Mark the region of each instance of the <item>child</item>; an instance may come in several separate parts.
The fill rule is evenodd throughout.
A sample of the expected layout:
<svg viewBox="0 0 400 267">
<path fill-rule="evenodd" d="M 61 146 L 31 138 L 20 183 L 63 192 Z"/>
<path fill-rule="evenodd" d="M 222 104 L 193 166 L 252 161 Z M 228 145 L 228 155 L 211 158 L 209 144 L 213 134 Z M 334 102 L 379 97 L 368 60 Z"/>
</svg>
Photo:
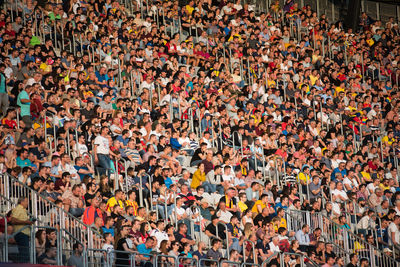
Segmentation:
<svg viewBox="0 0 400 267">
<path fill-rule="evenodd" d="M 102 250 L 104 250 L 107 252 L 104 252 L 103 265 L 106 267 L 111 267 L 113 262 L 114 262 L 114 255 L 112 252 L 114 249 L 114 238 L 111 233 L 106 233 L 103 235 L 105 242 L 102 247 Z M 108 255 L 111 258 L 107 259 Z M 107 253 L 110 252 L 112 253 Z"/>
</svg>

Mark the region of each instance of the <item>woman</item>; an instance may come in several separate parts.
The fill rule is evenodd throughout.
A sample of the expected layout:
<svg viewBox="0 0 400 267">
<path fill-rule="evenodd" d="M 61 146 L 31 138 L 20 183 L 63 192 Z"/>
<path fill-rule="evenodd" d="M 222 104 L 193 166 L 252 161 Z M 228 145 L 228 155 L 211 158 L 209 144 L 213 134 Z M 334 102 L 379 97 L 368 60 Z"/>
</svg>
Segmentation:
<svg viewBox="0 0 400 267">
<path fill-rule="evenodd" d="M 249 222 L 252 225 L 254 225 L 253 221 L 252 216 L 253 215 L 251 209 L 248 209 L 244 211 L 241 219 L 241 228 L 244 229 L 244 226 L 248 224 Z"/>
<path fill-rule="evenodd" d="M 134 253 L 135 251 L 129 248 L 127 241 L 127 239 L 130 228 L 126 226 L 122 226 L 122 229 L 119 231 L 117 231 L 117 235 L 115 241 L 115 250 L 119 251 L 121 251 L 116 253 L 116 260 L 115 262 L 116 266 L 130 266 L 129 255 L 128 253 Z"/>
<path fill-rule="evenodd" d="M 149 231 L 150 225 L 147 223 L 142 223 L 140 227 L 140 231 L 139 229 L 140 235 L 140 239 L 142 243 L 145 243 L 146 239 L 151 235 L 149 235 Z"/>
<path fill-rule="evenodd" d="M 45 251 L 46 241 L 46 231 L 42 229 L 40 230 L 38 230 L 35 235 L 35 240 L 36 256 L 37 258 L 41 256 Z"/>
<path fill-rule="evenodd" d="M 167 240 L 163 240 L 160 244 L 160 246 L 159 251 L 161 255 L 169 255 L 171 248 L 169 245 L 169 241 Z M 175 261 L 171 258 L 163 257 L 159 257 L 158 260 L 158 266 L 165 267 L 163 266 L 168 266 Z M 167 262 L 168 260 L 170 263 L 169 265 Z"/>
<path fill-rule="evenodd" d="M 180 243 L 177 241 L 173 241 L 171 244 L 170 250 L 168 254 L 170 256 L 178 257 L 179 255 Z M 171 259 L 172 262 L 173 260 L 172 258 L 168 258 Z"/>
<path fill-rule="evenodd" d="M 198 186 L 202 185 L 203 182 L 206 181 L 205 171 L 204 170 L 205 166 L 204 163 L 200 163 L 198 166 L 198 168 L 194 173 L 192 178 L 191 187 L 192 189 L 196 189 Z M 206 189 L 205 191 L 207 191 Z"/>
<path fill-rule="evenodd" d="M 191 249 L 191 245 L 188 243 L 184 243 L 183 246 L 183 250 L 181 252 L 180 256 L 182 256 L 188 258 L 193 258 L 192 254 L 190 253 Z"/>
<path fill-rule="evenodd" d="M 103 199 L 103 200 L 107 200 L 112 197 L 112 194 L 111 189 L 109 185 L 108 179 L 109 178 L 105 175 L 100 178 L 99 191 L 100 192 Z"/>
<path fill-rule="evenodd" d="M 249 223 L 246 223 L 244 226 L 243 234 L 248 240 L 249 238 L 252 233 L 253 235 L 253 224 Z"/>
</svg>

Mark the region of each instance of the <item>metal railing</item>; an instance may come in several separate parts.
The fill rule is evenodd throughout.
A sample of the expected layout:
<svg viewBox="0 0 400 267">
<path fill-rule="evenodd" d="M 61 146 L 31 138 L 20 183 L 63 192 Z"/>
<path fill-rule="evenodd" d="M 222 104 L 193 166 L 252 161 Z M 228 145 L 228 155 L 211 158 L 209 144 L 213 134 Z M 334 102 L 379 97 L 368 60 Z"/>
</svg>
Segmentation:
<svg viewBox="0 0 400 267">
<path fill-rule="evenodd" d="M 56 205 L 45 197 L 8 174 L 0 175 L 0 190 L 6 199 L 10 199 L 6 204 L 9 211 L 15 206 L 19 198 L 23 197 L 27 197 L 29 201 L 28 211 L 33 217 L 38 219 L 35 224 L 38 226 L 48 226 L 60 229 L 65 229 L 74 239 L 78 240 L 83 244 L 92 249 L 101 247 L 101 237 L 98 233 L 94 231 L 80 220 L 62 208 Z"/>
<path fill-rule="evenodd" d="M 288 210 L 286 213 L 286 218 L 288 226 L 288 230 L 295 231 L 295 232 L 301 230 L 302 225 L 307 224 L 312 229 L 321 228 L 323 238 L 334 245 L 334 250 L 340 255 L 344 255 L 349 261 L 349 255 L 352 253 L 358 253 L 360 258 L 364 257 L 370 259 L 371 266 L 397 266 L 398 263 L 393 256 L 389 257 L 373 243 L 370 243 L 360 236 L 355 234 L 350 230 L 318 212 L 314 212 L 294 210 Z"/>
</svg>

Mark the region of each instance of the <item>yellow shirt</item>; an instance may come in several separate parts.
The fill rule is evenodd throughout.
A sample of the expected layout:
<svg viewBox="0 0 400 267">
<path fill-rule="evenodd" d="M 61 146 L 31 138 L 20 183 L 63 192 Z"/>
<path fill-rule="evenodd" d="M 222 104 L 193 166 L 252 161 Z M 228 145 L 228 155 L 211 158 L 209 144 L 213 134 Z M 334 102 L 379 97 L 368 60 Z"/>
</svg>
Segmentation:
<svg viewBox="0 0 400 267">
<path fill-rule="evenodd" d="M 193 13 L 194 9 L 194 8 L 189 5 L 186 5 L 186 9 L 189 15 L 191 15 Z"/>
<path fill-rule="evenodd" d="M 283 228 L 287 229 L 287 223 L 285 219 L 283 218 L 281 218 L 281 220 L 279 224 L 280 225 L 274 224 L 274 228 L 275 232 L 277 232 L 279 228 L 283 227 Z"/>
<path fill-rule="evenodd" d="M 381 191 L 390 190 L 390 186 L 384 186 L 382 183 L 378 186 L 383 190 Z"/>
<path fill-rule="evenodd" d="M 107 211 L 111 212 L 111 208 L 112 208 L 116 205 L 118 204 L 123 210 L 124 208 L 124 206 L 122 201 L 120 199 L 117 203 L 117 199 L 116 201 L 115 197 L 113 197 L 109 199 L 107 203 Z"/>
<path fill-rule="evenodd" d="M 200 187 L 201 182 L 204 182 L 206 179 L 205 172 L 201 173 L 199 169 L 195 171 L 192 178 L 191 187 L 192 189 L 196 189 L 199 185 Z"/>
<path fill-rule="evenodd" d="M 244 202 L 240 201 L 238 204 L 239 209 L 240 207 L 241 212 L 243 212 L 248 209 L 248 207 Z"/>
<path fill-rule="evenodd" d="M 338 86 L 338 87 L 335 88 L 335 96 L 338 96 L 340 92 L 345 92 L 345 89 Z"/>
<path fill-rule="evenodd" d="M 394 138 L 389 139 L 389 137 L 388 136 L 384 136 L 382 139 L 382 140 L 384 143 L 388 143 L 388 145 L 393 145 L 391 144 L 395 141 Z"/>
<path fill-rule="evenodd" d="M 11 217 L 17 219 L 21 221 L 25 221 L 29 220 L 29 217 L 26 209 L 21 205 L 18 205 L 12 210 Z M 25 227 L 27 225 L 14 225 L 14 233 L 18 232 L 21 228 Z M 21 231 L 21 232 L 29 236 L 30 236 L 30 227 L 28 227 Z"/>
<path fill-rule="evenodd" d="M 252 212 L 256 214 L 260 213 L 259 212 L 257 208 L 258 204 L 259 205 L 261 206 L 261 210 L 265 208 L 267 206 L 261 201 L 263 200 L 257 200 L 252 208 Z"/>
<path fill-rule="evenodd" d="M 371 181 L 371 175 L 369 173 L 365 172 L 361 172 L 361 173 L 363 177 L 366 181 Z"/>
<path fill-rule="evenodd" d="M 310 180 L 310 176 L 305 174 L 306 173 L 300 172 L 298 176 L 298 180 L 301 182 L 302 180 L 304 184 L 308 184 Z"/>
<path fill-rule="evenodd" d="M 310 75 L 309 77 L 312 85 L 316 85 L 315 84 L 318 79 L 318 77 L 316 76 Z"/>
</svg>

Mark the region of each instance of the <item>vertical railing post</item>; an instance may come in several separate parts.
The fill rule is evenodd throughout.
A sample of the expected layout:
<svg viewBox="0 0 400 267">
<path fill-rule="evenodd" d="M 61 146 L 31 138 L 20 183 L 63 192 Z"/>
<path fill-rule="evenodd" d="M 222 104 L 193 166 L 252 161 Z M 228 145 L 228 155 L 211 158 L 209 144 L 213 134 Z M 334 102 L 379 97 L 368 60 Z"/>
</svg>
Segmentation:
<svg viewBox="0 0 400 267">
<path fill-rule="evenodd" d="M 380 3 L 378 2 L 376 2 L 376 19 L 379 20 L 380 20 Z"/>
</svg>

